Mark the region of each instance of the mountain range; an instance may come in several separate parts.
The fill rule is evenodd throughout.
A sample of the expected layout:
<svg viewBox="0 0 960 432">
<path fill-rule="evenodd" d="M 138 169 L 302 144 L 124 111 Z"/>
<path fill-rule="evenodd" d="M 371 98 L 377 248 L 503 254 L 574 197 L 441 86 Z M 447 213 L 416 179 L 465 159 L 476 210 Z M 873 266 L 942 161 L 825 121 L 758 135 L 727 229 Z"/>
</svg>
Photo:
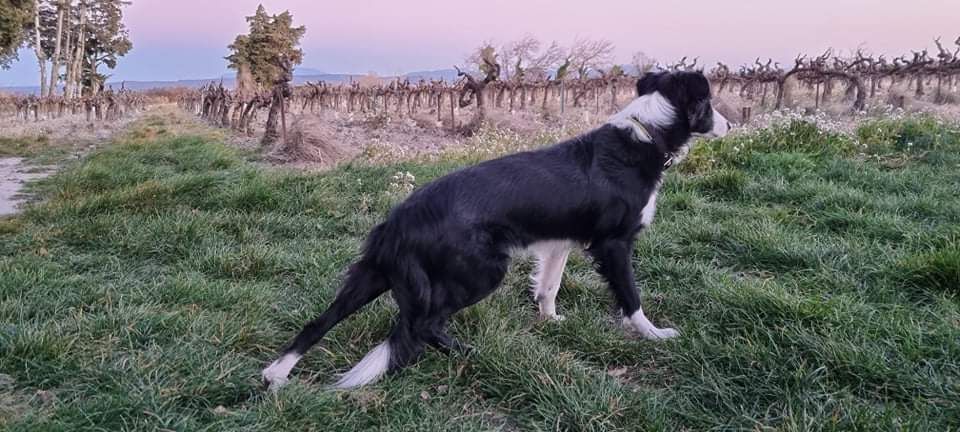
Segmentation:
<svg viewBox="0 0 960 432">
<path fill-rule="evenodd" d="M 224 86 L 232 89 L 235 85 L 235 73 L 226 73 L 216 78 L 175 80 L 167 81 L 116 81 L 108 82 L 107 86 L 117 90 L 123 87 L 127 89 L 140 91 L 152 89 L 181 87 L 188 88 L 197 88 L 212 82 L 223 82 Z M 308 81 L 313 82 L 322 81 L 334 83 L 345 83 L 364 76 L 364 74 L 352 74 L 326 73 L 318 69 L 310 68 L 296 68 L 293 81 L 295 85 L 303 84 Z M 453 69 L 414 71 L 400 76 L 414 82 L 420 80 L 443 79 L 449 82 L 457 79 L 457 72 Z M 11 87 L 0 87 L 0 92 L 19 94 L 27 94 L 36 93 L 40 90 L 38 86 L 15 86 Z M 392 79 L 398 76 L 381 76 L 382 79 Z"/>
</svg>

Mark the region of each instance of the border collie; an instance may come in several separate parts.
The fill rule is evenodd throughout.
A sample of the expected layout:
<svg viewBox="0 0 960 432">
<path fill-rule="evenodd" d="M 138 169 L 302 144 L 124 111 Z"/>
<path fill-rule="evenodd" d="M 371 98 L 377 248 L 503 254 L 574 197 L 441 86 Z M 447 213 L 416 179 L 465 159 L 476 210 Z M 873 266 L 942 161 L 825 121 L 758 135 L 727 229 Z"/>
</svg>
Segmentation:
<svg viewBox="0 0 960 432">
<path fill-rule="evenodd" d="M 537 259 L 533 293 L 543 319 L 558 319 L 555 302 L 568 254 L 573 246 L 583 246 L 612 292 L 629 328 L 651 341 L 678 336 L 676 329 L 656 327 L 644 314 L 630 261 L 636 235 L 654 220 L 657 195 L 666 169 L 686 155 L 693 136 L 718 137 L 725 135 L 731 126 L 712 106 L 709 81 L 699 72 L 649 73 L 637 81 L 638 97 L 605 124 L 581 136 L 544 149 L 510 155 L 456 171 L 421 187 L 391 211 L 385 222 L 374 228 L 366 241 L 362 257 L 350 267 L 342 287 L 327 310 L 305 326 L 279 358 L 262 372 L 264 380 L 274 391 L 285 384 L 292 368 L 332 327 L 387 291 L 391 291 L 400 311 L 387 340 L 376 347 L 334 385 L 339 388 L 350 388 L 372 383 L 384 374 L 412 363 L 428 345 L 446 352 L 465 348 L 445 331 L 451 315 L 484 299 L 497 289 L 506 274 L 512 251 L 531 250 Z"/>
</svg>

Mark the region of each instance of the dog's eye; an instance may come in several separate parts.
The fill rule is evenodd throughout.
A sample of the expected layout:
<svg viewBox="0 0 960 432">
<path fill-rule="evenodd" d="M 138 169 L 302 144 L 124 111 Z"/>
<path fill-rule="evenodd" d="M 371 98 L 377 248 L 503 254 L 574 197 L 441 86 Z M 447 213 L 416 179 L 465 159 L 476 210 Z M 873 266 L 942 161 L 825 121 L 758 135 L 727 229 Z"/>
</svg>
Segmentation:
<svg viewBox="0 0 960 432">
<path fill-rule="evenodd" d="M 704 115 L 704 113 L 708 113 L 712 111 L 711 105 L 709 100 L 705 100 L 695 105 L 694 111 L 693 112 L 699 116 Z"/>
</svg>

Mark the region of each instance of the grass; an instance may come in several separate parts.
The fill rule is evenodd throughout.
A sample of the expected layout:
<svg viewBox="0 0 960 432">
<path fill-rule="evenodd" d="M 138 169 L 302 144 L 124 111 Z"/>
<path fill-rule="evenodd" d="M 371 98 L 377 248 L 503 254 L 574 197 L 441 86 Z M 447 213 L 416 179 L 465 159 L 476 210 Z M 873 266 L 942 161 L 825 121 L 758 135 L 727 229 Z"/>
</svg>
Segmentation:
<svg viewBox="0 0 960 432">
<path fill-rule="evenodd" d="M 416 365 L 373 386 L 352 392 L 332 392 L 324 387 L 385 336 L 394 312 L 387 296 L 335 329 L 295 370 L 293 383 L 276 396 L 262 391 L 258 373 L 298 329 L 330 302 L 344 268 L 356 255 L 364 235 L 404 194 L 391 180 L 397 172 L 411 172 L 419 185 L 472 159 L 462 156 L 424 163 L 409 162 L 380 166 L 348 165 L 329 172 L 308 174 L 261 168 L 208 135 L 180 136 L 161 118 L 147 118 L 115 144 L 90 155 L 34 187 L 46 200 L 0 225 L 0 430 L 642 430 L 763 429 L 794 430 L 957 430 L 960 426 L 960 252 L 959 142 L 954 128 L 923 119 L 876 123 L 885 133 L 849 137 L 822 133 L 803 124 L 784 125 L 699 146 L 666 183 L 656 224 L 637 241 L 634 263 L 646 310 L 656 323 L 681 328 L 683 337 L 660 344 L 629 338 L 620 327 L 604 285 L 581 254 L 572 256 L 558 300 L 563 323 L 539 322 L 527 288 L 530 262 L 517 261 L 501 291 L 455 318 L 453 334 L 477 347 L 471 354 L 447 356 L 431 351 Z M 905 133 L 931 137 L 920 151 L 897 144 Z"/>
<path fill-rule="evenodd" d="M 60 164 L 70 157 L 71 152 L 75 152 L 74 146 L 67 144 L 63 140 L 53 141 L 46 136 L 34 137 L 27 136 L 15 137 L 4 137 L 0 136 L 0 158 L 22 158 L 32 165 L 49 166 Z"/>
</svg>

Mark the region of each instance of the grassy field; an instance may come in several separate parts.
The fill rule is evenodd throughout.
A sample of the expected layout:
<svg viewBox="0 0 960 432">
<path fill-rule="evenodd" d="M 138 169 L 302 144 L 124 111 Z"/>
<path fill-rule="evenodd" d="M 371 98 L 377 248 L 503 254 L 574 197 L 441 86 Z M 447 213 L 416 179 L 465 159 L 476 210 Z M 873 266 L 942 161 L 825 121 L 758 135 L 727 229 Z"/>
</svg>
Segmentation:
<svg viewBox="0 0 960 432">
<path fill-rule="evenodd" d="M 632 338 L 621 329 L 606 288 L 583 255 L 572 256 L 558 300 L 565 322 L 539 322 L 528 289 L 529 262 L 517 261 L 500 292 L 456 317 L 451 333 L 477 348 L 468 355 L 446 356 L 430 350 L 421 362 L 366 389 L 341 393 L 324 388 L 387 334 L 394 307 L 387 295 L 337 328 L 295 368 L 293 382 L 276 395 L 263 392 L 258 373 L 298 329 L 330 302 L 344 268 L 357 255 L 363 236 L 406 192 L 392 177 L 399 171 L 413 173 L 416 185 L 477 159 L 467 154 L 425 163 L 343 167 L 324 173 L 290 172 L 262 167 L 198 129 L 196 136 L 175 135 L 169 118 L 148 115 L 113 145 L 89 155 L 33 188 L 45 201 L 13 219 L 0 220 L 0 430 L 82 430 L 682 430 L 724 429 L 833 430 L 958 430 L 960 416 L 960 131 L 928 119 L 871 122 L 852 136 L 835 135 L 798 122 L 702 145 L 667 179 L 656 224 L 639 238 L 633 260 L 647 312 L 656 323 L 681 329 L 683 337 L 658 344 Z"/>
</svg>

